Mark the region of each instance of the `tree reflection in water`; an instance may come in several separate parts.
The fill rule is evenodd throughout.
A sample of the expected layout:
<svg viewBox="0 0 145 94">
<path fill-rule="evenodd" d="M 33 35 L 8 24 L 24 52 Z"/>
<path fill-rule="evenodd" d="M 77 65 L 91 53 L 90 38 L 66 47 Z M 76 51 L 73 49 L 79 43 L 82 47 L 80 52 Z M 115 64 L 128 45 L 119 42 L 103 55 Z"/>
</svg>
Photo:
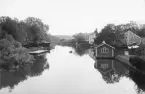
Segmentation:
<svg viewBox="0 0 145 94">
<path fill-rule="evenodd" d="M 112 70 L 104 72 L 100 71 L 99 67 L 98 69 L 98 64 L 102 62 L 103 63 L 105 61 L 105 62 L 109 62 L 110 64 L 110 60 L 100 60 L 96 60 L 95 65 L 94 63 L 94 68 L 98 70 L 101 74 L 103 79 L 107 84 L 111 84 L 119 82 L 119 81 L 121 78 L 122 77 L 126 77 L 130 79 L 135 83 L 137 87 L 136 90 L 138 94 L 143 94 L 141 93 L 145 92 L 145 74 L 143 74 L 137 71 L 132 68 L 131 68 L 128 66 L 118 61 L 114 60 L 113 59 L 114 63 L 114 66 Z"/>
<path fill-rule="evenodd" d="M 82 56 L 86 54 L 86 50 L 88 49 L 83 50 L 82 48 L 75 48 L 75 53 L 80 56 Z"/>
<path fill-rule="evenodd" d="M 124 66 L 119 62 L 115 60 L 111 60 L 107 59 L 109 60 L 105 59 L 100 59 L 102 60 L 96 60 L 95 64 L 94 65 L 95 70 L 96 69 L 101 73 L 102 77 L 106 83 L 115 83 L 120 81 L 118 80 L 122 79 L 120 78 L 125 76 L 128 77 L 128 68 L 127 68 Z M 114 65 L 110 65 L 113 67 L 110 67 L 110 70 L 106 70 L 105 72 L 105 69 L 102 73 L 100 66 L 98 65 L 102 63 L 104 63 L 108 64 L 112 63 Z"/>
<path fill-rule="evenodd" d="M 129 77 L 133 82 L 134 80 L 134 84 L 135 83 L 137 87 L 136 90 L 138 94 L 143 94 L 141 93 L 145 92 L 145 74 L 140 73 L 136 71 L 130 70 L 129 73 Z"/>
<path fill-rule="evenodd" d="M 66 43 L 63 44 L 62 42 L 61 46 L 65 46 L 70 47 L 74 49 L 74 54 L 81 56 L 86 55 L 84 54 L 89 54 L 87 52 L 91 47 L 91 45 L 86 41 L 82 41 L 76 42 L 76 40 L 71 40 L 71 41 L 65 44 Z"/>
<path fill-rule="evenodd" d="M 78 44 L 78 46 L 73 46 L 71 47 L 75 50 L 75 54 L 80 55 L 78 56 L 83 56 L 84 55 L 88 53 L 86 52 L 90 49 L 90 45 L 86 44 Z"/>
<path fill-rule="evenodd" d="M 20 69 L 21 70 L 15 71 L 1 71 L 0 74 L 1 78 L 0 76 L 0 89 L 4 88 L 9 87 L 10 91 L 11 92 L 14 87 L 15 86 L 19 84 L 21 82 L 25 80 L 27 80 L 28 77 L 32 77 L 41 75 L 42 73 L 45 69 L 49 69 L 49 65 L 46 58 L 46 55 L 43 55 L 39 56 L 35 56 L 35 60 L 33 65 L 29 66 L 31 65 L 27 65 Z"/>
</svg>

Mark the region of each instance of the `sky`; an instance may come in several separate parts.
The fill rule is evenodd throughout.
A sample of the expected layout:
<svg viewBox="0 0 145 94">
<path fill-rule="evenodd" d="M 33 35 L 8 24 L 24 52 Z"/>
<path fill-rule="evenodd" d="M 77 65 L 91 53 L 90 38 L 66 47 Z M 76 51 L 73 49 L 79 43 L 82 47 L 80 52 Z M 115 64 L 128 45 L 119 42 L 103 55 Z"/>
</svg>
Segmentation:
<svg viewBox="0 0 145 94">
<path fill-rule="evenodd" d="M 116 24 L 126 23 L 132 21 L 134 21 L 138 23 L 145 23 L 145 0 L 0 0 L 0 16 L 8 16 L 14 18 L 14 17 L 20 19 L 18 20 L 23 20 L 27 18 L 28 17 L 35 17 L 41 19 L 44 23 L 49 25 L 49 33 L 53 35 L 73 35 L 73 34 L 82 32 L 83 33 L 88 33 L 93 32 L 97 28 L 99 33 L 100 32 L 102 28 L 106 25 L 111 23 Z"/>
</svg>

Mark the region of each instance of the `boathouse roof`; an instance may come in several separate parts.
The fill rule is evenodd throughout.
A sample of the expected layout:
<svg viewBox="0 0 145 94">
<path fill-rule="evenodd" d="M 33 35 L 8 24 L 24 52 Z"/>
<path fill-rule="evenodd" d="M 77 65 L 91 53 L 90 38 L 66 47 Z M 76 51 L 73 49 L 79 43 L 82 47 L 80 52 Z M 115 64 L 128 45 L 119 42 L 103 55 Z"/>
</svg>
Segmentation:
<svg viewBox="0 0 145 94">
<path fill-rule="evenodd" d="M 104 41 L 102 43 L 96 46 L 96 48 L 100 47 L 101 46 L 106 45 L 114 49 L 116 49 L 114 47 L 108 44 Z"/>
</svg>

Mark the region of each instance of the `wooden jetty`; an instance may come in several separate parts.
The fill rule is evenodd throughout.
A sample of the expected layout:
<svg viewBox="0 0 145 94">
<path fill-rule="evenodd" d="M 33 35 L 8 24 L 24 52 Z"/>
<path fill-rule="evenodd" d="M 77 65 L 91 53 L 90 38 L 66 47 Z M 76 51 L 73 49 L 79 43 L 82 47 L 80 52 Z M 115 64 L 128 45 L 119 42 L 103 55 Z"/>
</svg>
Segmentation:
<svg viewBox="0 0 145 94">
<path fill-rule="evenodd" d="M 51 51 L 49 50 L 39 50 L 37 51 L 30 51 L 29 54 L 34 55 L 42 55 L 46 53 L 49 53 Z"/>
</svg>

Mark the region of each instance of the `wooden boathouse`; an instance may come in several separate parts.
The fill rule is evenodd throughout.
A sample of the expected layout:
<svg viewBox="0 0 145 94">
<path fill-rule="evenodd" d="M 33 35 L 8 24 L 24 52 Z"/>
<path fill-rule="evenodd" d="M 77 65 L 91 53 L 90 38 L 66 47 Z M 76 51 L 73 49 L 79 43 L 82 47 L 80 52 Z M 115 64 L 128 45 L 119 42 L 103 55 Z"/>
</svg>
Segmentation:
<svg viewBox="0 0 145 94">
<path fill-rule="evenodd" d="M 114 47 L 108 44 L 104 41 L 102 43 L 94 47 L 95 49 L 95 57 L 98 59 L 113 59 L 115 55 L 114 54 L 115 50 L 114 52 L 115 48 Z"/>
</svg>

